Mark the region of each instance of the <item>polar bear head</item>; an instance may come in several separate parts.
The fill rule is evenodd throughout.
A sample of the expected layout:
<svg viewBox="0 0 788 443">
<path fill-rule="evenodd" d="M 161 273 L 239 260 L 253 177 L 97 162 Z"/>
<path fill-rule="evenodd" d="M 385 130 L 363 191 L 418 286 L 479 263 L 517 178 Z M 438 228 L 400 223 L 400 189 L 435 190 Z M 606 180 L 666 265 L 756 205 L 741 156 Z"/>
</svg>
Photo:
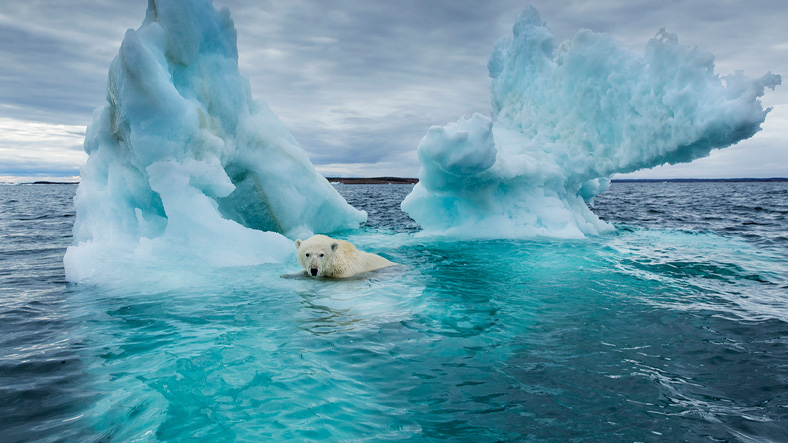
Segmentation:
<svg viewBox="0 0 788 443">
<path fill-rule="evenodd" d="M 336 253 L 339 248 L 339 242 L 329 237 L 322 235 L 315 235 L 306 240 L 296 240 L 295 244 L 299 263 L 303 266 L 307 274 L 312 277 L 327 276 L 332 275 L 336 262 Z"/>
</svg>

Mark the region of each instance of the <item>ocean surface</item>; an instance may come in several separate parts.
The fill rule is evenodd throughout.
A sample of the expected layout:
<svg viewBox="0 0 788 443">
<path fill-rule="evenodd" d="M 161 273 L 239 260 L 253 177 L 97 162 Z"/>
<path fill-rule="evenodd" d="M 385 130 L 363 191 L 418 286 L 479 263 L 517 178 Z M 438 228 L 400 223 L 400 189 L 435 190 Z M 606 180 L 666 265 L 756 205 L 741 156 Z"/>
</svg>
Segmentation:
<svg viewBox="0 0 788 443">
<path fill-rule="evenodd" d="M 349 203 L 370 213 L 363 229 L 336 235 L 403 265 L 363 278 L 339 281 L 279 277 L 299 271 L 297 263 L 233 268 L 184 269 L 175 262 L 170 269 L 123 268 L 113 285 L 66 284 L 61 260 L 72 236 L 74 185 L 0 185 L 0 442 L 296 441 L 531 442 L 599 441 L 788 442 L 788 183 L 616 183 L 595 201 L 594 211 L 618 229 L 613 234 L 579 240 L 457 241 L 420 237 L 418 226 L 398 209 L 411 185 L 337 185 Z"/>
</svg>

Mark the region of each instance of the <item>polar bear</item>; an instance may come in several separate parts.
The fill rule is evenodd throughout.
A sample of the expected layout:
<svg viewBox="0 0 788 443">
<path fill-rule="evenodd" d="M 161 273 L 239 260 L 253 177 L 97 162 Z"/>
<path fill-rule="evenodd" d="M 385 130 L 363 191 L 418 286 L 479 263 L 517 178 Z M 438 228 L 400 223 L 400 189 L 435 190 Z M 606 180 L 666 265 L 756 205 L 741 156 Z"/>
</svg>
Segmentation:
<svg viewBox="0 0 788 443">
<path fill-rule="evenodd" d="M 372 271 L 394 265 L 396 264 L 376 254 L 360 251 L 351 243 L 343 240 L 333 239 L 324 235 L 315 235 L 306 240 L 296 240 L 295 244 L 297 251 L 298 260 L 305 270 L 307 275 L 313 277 L 346 278 L 360 273 Z"/>
</svg>

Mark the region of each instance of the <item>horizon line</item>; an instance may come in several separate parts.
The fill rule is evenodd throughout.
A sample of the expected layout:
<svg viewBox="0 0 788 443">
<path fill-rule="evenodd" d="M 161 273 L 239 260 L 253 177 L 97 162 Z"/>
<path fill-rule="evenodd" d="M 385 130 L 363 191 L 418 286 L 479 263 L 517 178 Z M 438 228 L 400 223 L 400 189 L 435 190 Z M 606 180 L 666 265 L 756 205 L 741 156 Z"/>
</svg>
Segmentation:
<svg viewBox="0 0 788 443">
<path fill-rule="evenodd" d="M 644 178 L 640 179 L 632 178 L 627 178 L 611 179 L 611 183 L 634 183 L 639 182 L 643 183 L 680 182 L 788 182 L 788 177 L 768 177 L 764 178 L 748 177 L 720 178 Z M 330 182 L 338 182 L 344 184 L 414 184 L 419 182 L 419 178 L 411 177 L 383 176 L 371 177 L 346 177 L 324 176 Z M 38 180 L 30 182 L 0 182 L 5 185 L 34 185 L 47 184 L 70 185 L 77 185 L 81 182 L 44 180 Z"/>
</svg>

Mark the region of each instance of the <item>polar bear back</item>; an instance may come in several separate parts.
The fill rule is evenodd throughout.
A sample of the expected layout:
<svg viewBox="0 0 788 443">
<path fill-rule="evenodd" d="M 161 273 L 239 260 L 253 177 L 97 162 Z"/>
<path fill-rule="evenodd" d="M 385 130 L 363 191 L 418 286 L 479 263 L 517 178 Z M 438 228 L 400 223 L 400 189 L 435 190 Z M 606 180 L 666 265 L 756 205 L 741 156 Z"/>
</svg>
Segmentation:
<svg viewBox="0 0 788 443">
<path fill-rule="evenodd" d="M 393 265 L 394 263 L 381 256 L 356 249 L 354 245 L 348 242 L 340 240 L 340 245 L 336 252 L 336 263 L 333 277 L 342 278 L 350 277 L 357 274 L 373 271 Z"/>
</svg>

